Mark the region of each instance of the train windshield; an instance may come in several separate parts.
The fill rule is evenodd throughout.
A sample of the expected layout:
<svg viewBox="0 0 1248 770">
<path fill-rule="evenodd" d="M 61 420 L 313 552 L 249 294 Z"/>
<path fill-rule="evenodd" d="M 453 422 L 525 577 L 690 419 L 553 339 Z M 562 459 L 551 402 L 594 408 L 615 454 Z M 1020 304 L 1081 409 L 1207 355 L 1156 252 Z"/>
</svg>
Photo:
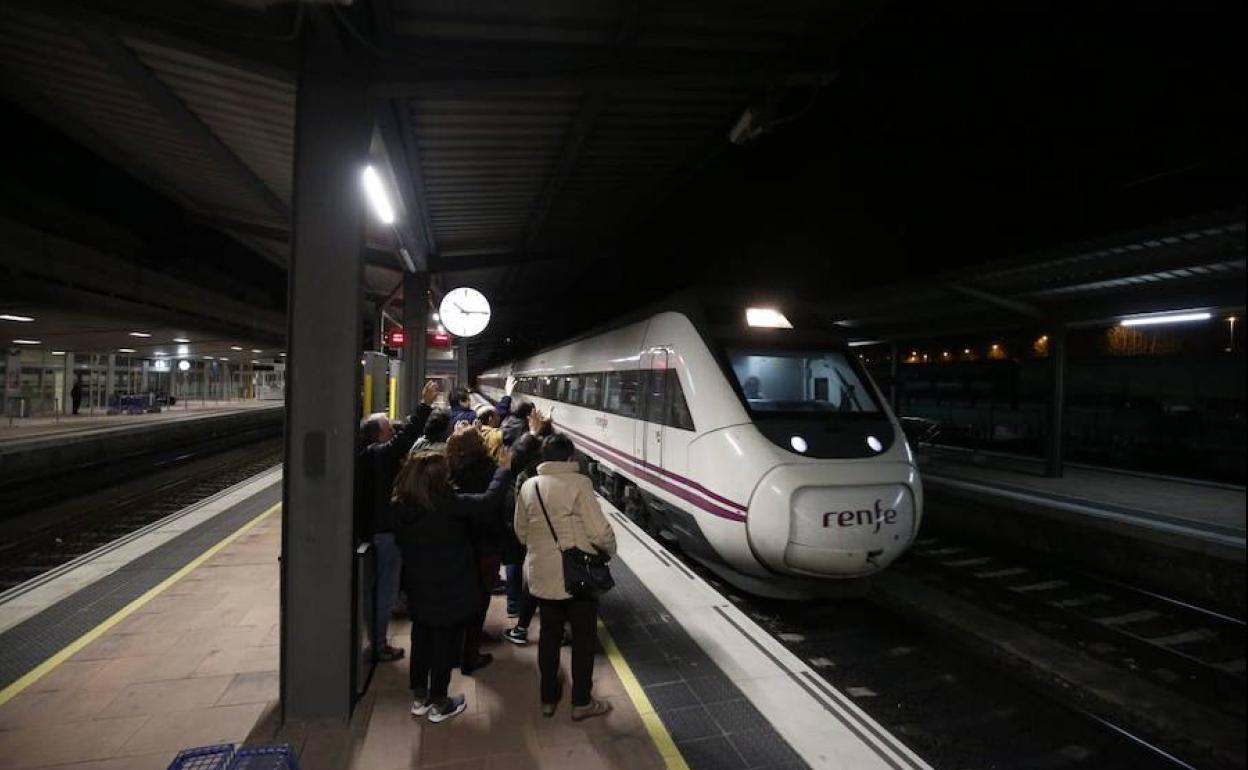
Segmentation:
<svg viewBox="0 0 1248 770">
<path fill-rule="evenodd" d="M 762 349 L 727 349 L 727 354 L 733 372 L 751 410 L 755 412 L 791 412 L 880 414 L 881 410 L 874 393 L 845 355 L 838 351 L 767 350 Z"/>
</svg>

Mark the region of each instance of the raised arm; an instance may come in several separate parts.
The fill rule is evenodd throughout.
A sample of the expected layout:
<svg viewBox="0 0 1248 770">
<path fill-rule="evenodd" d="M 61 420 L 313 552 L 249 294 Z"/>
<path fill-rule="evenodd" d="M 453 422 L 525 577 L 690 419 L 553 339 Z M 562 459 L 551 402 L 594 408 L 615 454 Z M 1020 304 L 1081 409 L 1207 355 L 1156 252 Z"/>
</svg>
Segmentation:
<svg viewBox="0 0 1248 770">
<path fill-rule="evenodd" d="M 439 391 L 437 381 L 429 380 L 422 390 L 420 403 L 409 417 L 407 422 L 387 443 L 380 445 L 379 452 L 395 457 L 400 457 L 408 453 L 412 446 L 422 433 L 432 411 L 432 405 L 436 398 Z"/>
</svg>

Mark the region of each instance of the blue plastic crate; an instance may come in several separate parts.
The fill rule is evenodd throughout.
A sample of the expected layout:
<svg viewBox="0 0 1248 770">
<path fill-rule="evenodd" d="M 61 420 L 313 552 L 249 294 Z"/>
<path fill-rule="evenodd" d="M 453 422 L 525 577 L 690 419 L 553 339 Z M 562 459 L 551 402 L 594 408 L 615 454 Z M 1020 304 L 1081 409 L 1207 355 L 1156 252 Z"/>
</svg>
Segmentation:
<svg viewBox="0 0 1248 770">
<path fill-rule="evenodd" d="M 230 744 L 217 745 L 193 748 L 181 751 L 169 765 L 167 770 L 228 770 L 232 758 L 234 754 L 234 746 Z"/>
<path fill-rule="evenodd" d="M 287 744 L 270 746 L 256 746 L 240 748 L 235 754 L 227 770 L 299 770 L 299 766 L 295 755 L 291 747 Z"/>
</svg>

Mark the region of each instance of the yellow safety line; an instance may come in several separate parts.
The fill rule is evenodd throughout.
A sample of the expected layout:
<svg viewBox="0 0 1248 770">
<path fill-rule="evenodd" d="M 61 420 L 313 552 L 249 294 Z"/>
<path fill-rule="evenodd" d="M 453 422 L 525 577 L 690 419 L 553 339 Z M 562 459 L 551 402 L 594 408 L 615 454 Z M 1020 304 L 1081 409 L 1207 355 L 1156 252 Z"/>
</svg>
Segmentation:
<svg viewBox="0 0 1248 770">
<path fill-rule="evenodd" d="M 131 602 L 82 636 L 0 691 L 0 706 L 7 702 L 54 669 L 66 660 L 100 637 L 130 615 L 254 527 L 281 507 L 279 503 L 274 505 L 207 550 L 151 589 Z"/>
<path fill-rule="evenodd" d="M 598 620 L 598 635 L 607 656 L 639 714 L 651 738 L 655 744 L 668 770 L 690 770 L 687 764 L 655 709 L 601 620 Z"/>
</svg>

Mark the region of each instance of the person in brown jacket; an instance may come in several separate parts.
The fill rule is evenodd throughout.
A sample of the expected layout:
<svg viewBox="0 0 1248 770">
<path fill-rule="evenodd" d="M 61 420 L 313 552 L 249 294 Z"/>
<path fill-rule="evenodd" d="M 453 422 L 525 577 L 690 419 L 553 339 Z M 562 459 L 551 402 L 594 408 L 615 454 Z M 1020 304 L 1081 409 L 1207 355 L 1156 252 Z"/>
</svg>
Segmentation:
<svg viewBox="0 0 1248 770">
<path fill-rule="evenodd" d="M 571 624 L 572 719 L 577 721 L 609 712 L 611 703 L 592 698 L 592 675 L 596 634 L 598 599 L 572 596 L 565 590 L 561 550 L 575 547 L 588 552 L 616 553 L 614 530 L 601 511 L 590 478 L 580 473 L 572 440 L 558 432 L 542 442 L 542 461 L 536 475 L 523 484 L 516 502 L 514 529 L 517 540 L 527 548 L 523 570 L 529 590 L 539 601 L 542 630 L 539 642 L 540 697 L 544 716 L 552 716 L 560 699 L 559 664 L 562 631 L 566 622 Z"/>
</svg>

